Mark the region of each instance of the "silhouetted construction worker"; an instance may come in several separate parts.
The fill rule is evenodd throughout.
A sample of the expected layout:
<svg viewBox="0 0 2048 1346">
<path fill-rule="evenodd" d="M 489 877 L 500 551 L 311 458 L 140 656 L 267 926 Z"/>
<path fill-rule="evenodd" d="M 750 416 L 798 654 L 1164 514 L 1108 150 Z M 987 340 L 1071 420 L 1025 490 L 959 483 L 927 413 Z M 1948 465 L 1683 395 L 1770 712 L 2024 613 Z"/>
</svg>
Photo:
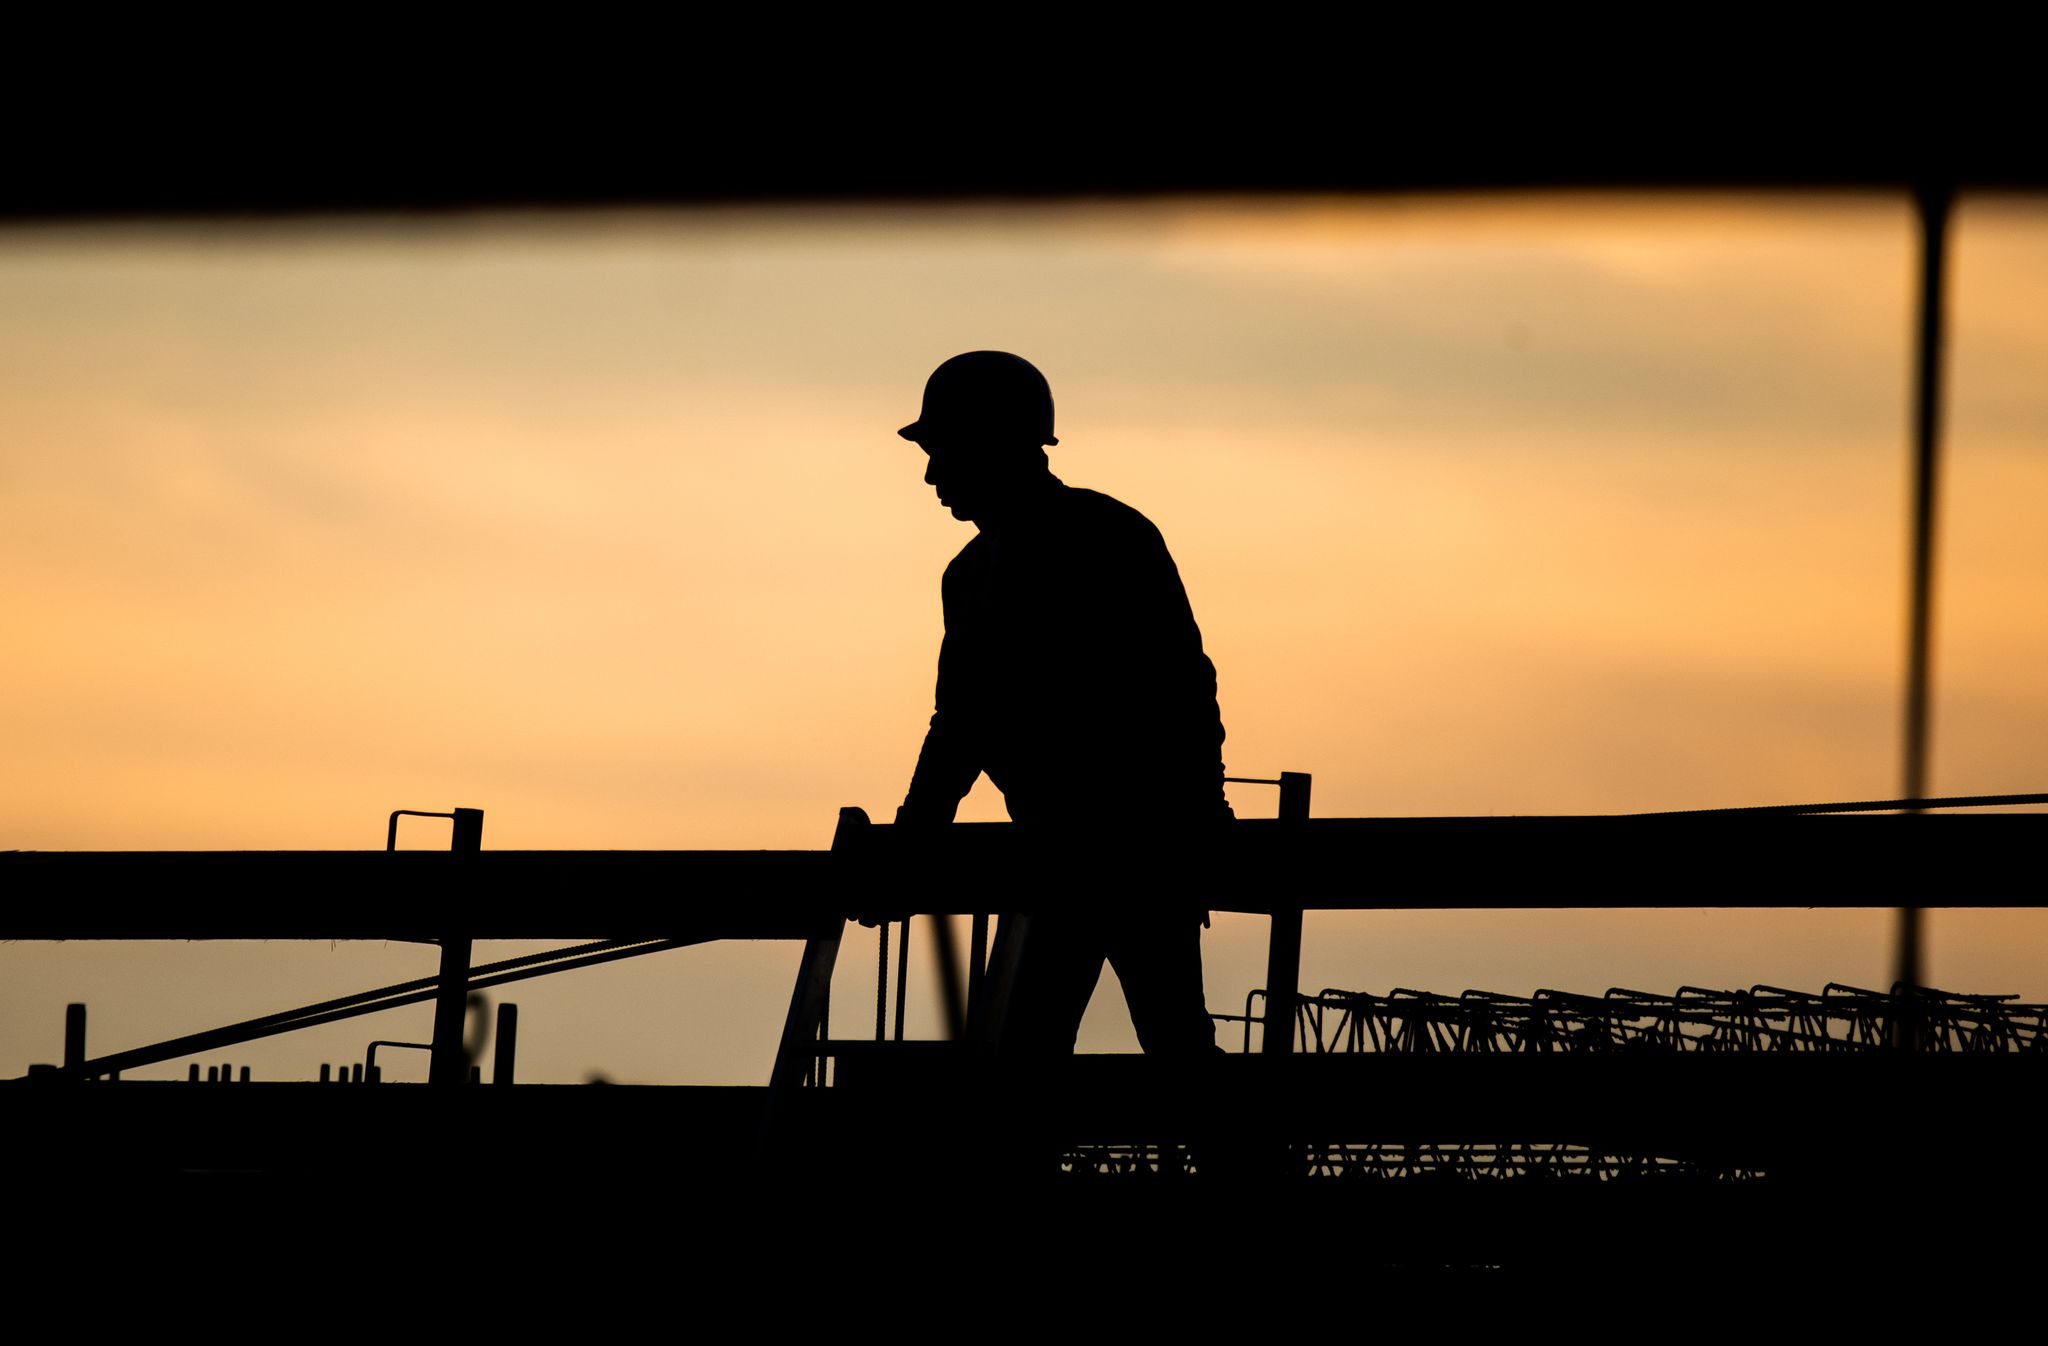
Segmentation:
<svg viewBox="0 0 2048 1346">
<path fill-rule="evenodd" d="M 1179 848 L 1231 816 L 1224 795 L 1216 680 L 1178 572 L 1158 531 L 1142 514 L 1105 495 L 1064 485 L 1050 470 L 1044 446 L 1056 444 L 1050 387 L 1035 366 L 1012 354 L 977 350 L 944 361 L 927 381 L 920 418 L 898 431 L 928 453 L 926 479 L 952 514 L 980 529 L 949 565 L 943 579 L 945 634 L 939 660 L 935 710 L 898 822 L 911 825 L 951 823 L 960 800 L 984 771 L 1001 790 L 1011 818 L 1050 837 Z M 1025 940 L 1003 1034 L 1005 1049 L 1033 1054 L 1068 1053 L 1106 957 L 1122 982 L 1140 1042 L 1148 1053 L 1189 1054 L 1216 1050 L 1203 996 L 1199 940 L 1206 917 L 1201 897 L 1129 879 L 1146 871 L 1082 866 L 1062 897 L 1083 909 L 1038 914 Z"/>
</svg>

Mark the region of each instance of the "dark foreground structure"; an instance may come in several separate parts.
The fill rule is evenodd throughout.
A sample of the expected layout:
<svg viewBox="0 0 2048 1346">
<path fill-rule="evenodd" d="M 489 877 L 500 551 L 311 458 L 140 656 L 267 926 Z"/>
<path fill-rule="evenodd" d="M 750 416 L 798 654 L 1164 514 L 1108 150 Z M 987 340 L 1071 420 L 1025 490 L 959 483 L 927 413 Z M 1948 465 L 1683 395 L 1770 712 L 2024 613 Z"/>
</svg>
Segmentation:
<svg viewBox="0 0 2048 1346">
<path fill-rule="evenodd" d="M 80 1257 L 112 1227 L 151 1241 L 157 1261 L 328 1256 L 406 1231 L 457 1252 L 469 1232 L 510 1221 L 586 1272 L 654 1256 L 681 1227 L 701 1259 L 785 1246 L 884 1246 L 927 1267 L 1085 1263 L 1164 1273 L 1216 1255 L 1245 1275 L 1280 1275 L 1320 1247 L 1357 1270 L 1634 1265 L 1769 1239 L 1811 1267 L 1911 1262 L 1982 1268 L 2020 1259 L 2017 1244 L 1960 1233 L 1986 1211 L 2037 1211 L 2048 1181 L 2032 1150 L 2048 1082 L 2048 1009 L 1914 988 L 1511 996 L 1300 992 L 1295 985 L 1304 909 L 2036 906 L 2048 815 L 1749 811 L 1663 816 L 1307 820 L 1305 778 L 1291 777 L 1290 817 L 1230 824 L 1196 856 L 1076 850 L 1007 824 L 900 832 L 847 809 L 831 852 L 493 852 L 480 850 L 481 815 L 458 816 L 455 853 L 24 853 L 0 855 L 7 939 L 420 937 L 442 946 L 443 974 L 172 1041 L 89 1056 L 81 1007 L 69 1023 L 63 1059 L 1 1087 L 17 1226 L 44 1229 Z M 1196 861 L 1219 906 L 1274 918 L 1269 984 L 1220 1026 L 1236 1052 L 1202 1063 L 1104 1056 L 1022 1067 L 991 1051 L 1022 913 L 1054 909 L 1057 876 L 1085 863 L 1155 877 Z M 680 945 L 729 938 L 802 940 L 806 947 L 770 1085 L 753 1088 L 516 1085 L 516 1021 L 499 1020 L 498 1059 L 471 1067 L 462 1050 L 463 1003 L 474 990 Z M 991 949 L 979 916 L 964 960 L 942 949 L 955 1041 L 903 1041 L 900 942 L 893 1038 L 883 982 L 872 1036 L 830 1035 L 829 979 L 849 917 L 880 910 L 934 914 L 964 862 L 1007 878 L 986 905 L 1007 915 Z M 434 1084 L 207 1083 L 116 1080 L 142 1064 L 211 1057 L 237 1042 L 431 999 L 438 1000 Z M 547 954 L 470 967 L 474 938 L 593 939 Z"/>
</svg>

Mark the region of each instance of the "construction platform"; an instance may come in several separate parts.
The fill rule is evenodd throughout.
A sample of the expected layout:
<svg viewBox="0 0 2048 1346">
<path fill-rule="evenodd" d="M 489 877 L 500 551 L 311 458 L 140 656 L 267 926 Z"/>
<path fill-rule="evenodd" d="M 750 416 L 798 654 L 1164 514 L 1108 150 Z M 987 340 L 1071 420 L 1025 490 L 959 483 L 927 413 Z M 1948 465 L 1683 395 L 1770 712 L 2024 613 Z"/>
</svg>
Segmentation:
<svg viewBox="0 0 2048 1346">
<path fill-rule="evenodd" d="M 1509 996 L 1301 991 L 1296 984 L 1303 910 L 1508 907 L 2033 906 L 2048 815 L 1685 816 L 1652 818 L 1315 820 L 1235 824 L 1191 854 L 1047 847 L 1009 826 L 954 827 L 936 838 L 871 824 L 850 810 L 829 853 L 0 854 L 10 896 L 0 938 L 441 938 L 441 974 L 150 1046 L 87 1054 L 81 1012 L 61 1062 L 1 1086 L 16 1220 L 70 1239 L 152 1230 L 158 1256 L 176 1261 L 228 1246 L 257 1261 L 313 1247 L 332 1257 L 400 1231 L 542 1230 L 557 1264 L 596 1271 L 648 1253 L 647 1222 L 678 1222 L 700 1259 L 805 1239 L 912 1251 L 929 1267 L 1046 1266 L 1075 1257 L 1167 1276 L 1221 1250 L 1254 1276 L 1279 1276 L 1323 1253 L 1365 1270 L 1646 1265 L 1746 1248 L 1839 1269 L 1908 1258 L 1960 1269 L 2025 1262 L 2033 1246 L 1983 1219 L 2029 1219 L 2048 1191 L 2034 1148 L 2048 1077 L 2043 1007 L 1912 987 Z M 1074 868 L 1207 884 L 1215 907 L 1273 917 L 1267 988 L 1238 1016 L 1261 1049 L 1190 1062 L 1087 1056 L 1021 1067 L 995 1049 L 1006 956 L 977 932 L 962 966 L 953 1042 L 849 1041 L 826 1036 L 830 976 L 849 918 L 960 915 L 963 873 L 1009 929 L 1028 930 L 1028 912 L 1071 898 Z M 466 995 L 520 977 L 721 938 L 802 940 L 804 951 L 770 1085 L 718 1088 L 519 1085 L 509 1064 L 475 1086 L 461 1039 Z M 434 1084 L 137 1081 L 116 1073 L 311 1024 L 433 1000 Z M 596 938 L 594 943 L 472 968 L 474 938 Z"/>
</svg>

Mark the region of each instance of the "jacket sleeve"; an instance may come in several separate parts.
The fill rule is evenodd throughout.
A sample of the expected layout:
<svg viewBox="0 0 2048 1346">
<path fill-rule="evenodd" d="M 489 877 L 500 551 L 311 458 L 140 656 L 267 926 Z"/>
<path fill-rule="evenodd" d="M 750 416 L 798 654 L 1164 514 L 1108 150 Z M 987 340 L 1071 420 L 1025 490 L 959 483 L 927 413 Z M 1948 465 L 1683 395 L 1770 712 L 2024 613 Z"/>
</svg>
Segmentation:
<svg viewBox="0 0 2048 1346">
<path fill-rule="evenodd" d="M 946 602 L 948 631 L 941 645 L 935 694 L 935 708 L 906 797 L 895 818 L 899 823 L 942 824 L 953 822 L 959 803 L 983 770 L 962 681 L 967 675 L 967 656 L 962 637 L 954 628 L 949 571 Z"/>
</svg>

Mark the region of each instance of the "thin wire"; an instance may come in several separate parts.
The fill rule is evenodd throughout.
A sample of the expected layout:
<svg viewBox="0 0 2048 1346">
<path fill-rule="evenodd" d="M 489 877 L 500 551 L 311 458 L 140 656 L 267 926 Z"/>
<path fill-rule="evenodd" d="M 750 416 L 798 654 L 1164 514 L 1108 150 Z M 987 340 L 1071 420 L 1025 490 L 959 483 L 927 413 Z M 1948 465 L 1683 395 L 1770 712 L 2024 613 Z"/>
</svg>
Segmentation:
<svg viewBox="0 0 2048 1346">
<path fill-rule="evenodd" d="M 1743 806 L 1719 808 L 1660 811 L 1615 816 L 1643 818 L 1735 814 L 1832 814 L 1843 813 L 2048 804 L 2048 793 L 1966 796 L 1925 799 L 1908 798 L 1887 800 L 1787 805 Z"/>
</svg>

